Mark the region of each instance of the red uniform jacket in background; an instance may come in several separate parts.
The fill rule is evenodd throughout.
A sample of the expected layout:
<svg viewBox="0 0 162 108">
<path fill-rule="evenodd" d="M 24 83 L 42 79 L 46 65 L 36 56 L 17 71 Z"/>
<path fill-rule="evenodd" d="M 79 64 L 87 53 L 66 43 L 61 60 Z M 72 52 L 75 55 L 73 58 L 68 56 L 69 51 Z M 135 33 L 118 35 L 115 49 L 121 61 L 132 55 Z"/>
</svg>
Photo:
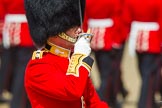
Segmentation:
<svg viewBox="0 0 162 108">
<path fill-rule="evenodd" d="M 51 54 L 52 53 L 44 53 L 43 58 L 39 59 L 31 60 L 28 65 L 26 69 L 25 81 L 25 85 L 28 95 L 29 98 L 32 105 L 32 108 L 108 108 L 108 106 L 100 100 L 93 86 L 89 77 L 89 73 L 85 67 L 81 66 L 79 69 L 79 75 L 78 77 L 71 75 L 66 75 L 67 70 L 69 63 L 69 59 Z"/>
<path fill-rule="evenodd" d="M 118 25 L 119 21 L 119 18 L 122 6 L 122 1 L 120 0 L 100 0 L 102 1 L 94 0 L 86 0 L 86 5 L 85 18 L 84 22 L 83 27 L 86 32 L 87 28 L 91 28 L 93 33 L 94 33 L 94 36 L 92 40 L 92 47 L 93 49 L 102 50 L 111 50 L 113 44 L 117 44 L 122 41 L 120 40 L 122 39 L 120 33 L 113 33 L 115 32 L 119 32 L 114 30 Z"/>
<path fill-rule="evenodd" d="M 160 0 L 125 0 L 122 13 L 121 16 L 122 30 L 123 40 L 126 40 L 128 36 L 130 39 L 130 49 L 134 48 L 136 50 L 139 52 L 160 53 L 160 45 L 162 42 L 162 5 L 162 1 Z M 132 45 L 133 44 L 135 45 Z"/>
<path fill-rule="evenodd" d="M 3 33 L 3 43 L 5 47 L 16 46 L 26 46 L 28 47 L 33 46 L 32 40 L 30 36 L 29 29 L 28 31 L 28 26 L 25 14 L 24 5 L 24 0 L 0 0 L 0 21 L 2 21 L 4 22 Z"/>
</svg>

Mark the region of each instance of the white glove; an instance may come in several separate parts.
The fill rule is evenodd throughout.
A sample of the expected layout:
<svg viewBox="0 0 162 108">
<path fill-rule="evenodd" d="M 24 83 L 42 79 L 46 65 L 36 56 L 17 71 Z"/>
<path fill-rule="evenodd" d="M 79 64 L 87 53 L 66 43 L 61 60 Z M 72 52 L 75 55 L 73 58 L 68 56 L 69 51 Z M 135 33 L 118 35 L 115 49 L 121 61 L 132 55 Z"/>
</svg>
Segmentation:
<svg viewBox="0 0 162 108">
<path fill-rule="evenodd" d="M 75 42 L 74 50 L 74 54 L 83 54 L 87 56 L 89 56 L 91 52 L 90 43 L 90 39 L 91 41 L 92 34 L 85 33 L 81 33 L 80 35 L 79 33 L 79 37 L 76 43 Z"/>
</svg>

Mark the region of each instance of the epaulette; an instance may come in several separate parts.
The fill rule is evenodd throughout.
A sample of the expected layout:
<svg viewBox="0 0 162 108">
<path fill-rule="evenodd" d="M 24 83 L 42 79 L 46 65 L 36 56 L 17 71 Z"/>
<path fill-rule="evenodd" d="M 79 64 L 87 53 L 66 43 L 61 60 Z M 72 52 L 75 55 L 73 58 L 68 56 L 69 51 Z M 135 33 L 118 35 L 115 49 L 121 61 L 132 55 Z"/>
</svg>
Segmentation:
<svg viewBox="0 0 162 108">
<path fill-rule="evenodd" d="M 38 51 L 34 51 L 32 56 L 32 60 L 39 59 L 41 59 L 43 55 L 43 53 L 46 51 L 42 50 L 36 50 Z"/>
</svg>

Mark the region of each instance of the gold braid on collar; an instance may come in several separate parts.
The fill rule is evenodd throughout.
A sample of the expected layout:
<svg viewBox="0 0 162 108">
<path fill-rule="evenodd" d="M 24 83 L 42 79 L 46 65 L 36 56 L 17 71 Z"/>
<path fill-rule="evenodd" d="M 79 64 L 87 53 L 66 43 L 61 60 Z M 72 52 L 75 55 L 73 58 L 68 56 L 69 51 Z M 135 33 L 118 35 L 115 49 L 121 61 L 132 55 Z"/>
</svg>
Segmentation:
<svg viewBox="0 0 162 108">
<path fill-rule="evenodd" d="M 71 51 L 68 49 L 66 49 L 62 47 L 56 45 L 48 41 L 47 42 L 45 46 L 45 51 L 49 52 L 55 55 L 67 58 L 70 57 Z"/>
<path fill-rule="evenodd" d="M 61 37 L 61 38 L 66 40 L 72 43 L 75 43 L 77 40 L 77 38 L 73 38 L 69 36 L 63 32 L 61 33 L 57 36 Z"/>
</svg>

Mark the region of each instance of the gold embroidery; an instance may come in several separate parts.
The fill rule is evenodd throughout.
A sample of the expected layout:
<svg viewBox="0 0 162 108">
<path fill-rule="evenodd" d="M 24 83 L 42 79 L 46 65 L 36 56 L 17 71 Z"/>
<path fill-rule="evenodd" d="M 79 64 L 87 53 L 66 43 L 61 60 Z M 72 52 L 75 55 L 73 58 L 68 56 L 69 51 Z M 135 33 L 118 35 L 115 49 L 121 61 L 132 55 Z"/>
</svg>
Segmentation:
<svg viewBox="0 0 162 108">
<path fill-rule="evenodd" d="M 38 50 L 36 51 L 34 51 L 32 56 L 32 60 L 39 59 L 41 59 L 43 55 L 43 52 L 45 51 Z"/>
<path fill-rule="evenodd" d="M 50 47 L 50 49 L 49 49 L 45 47 L 45 50 L 53 54 L 63 57 L 69 57 L 71 52 L 70 50 L 64 48 L 51 43 L 48 41 L 47 40 L 47 45 L 51 46 Z"/>
<path fill-rule="evenodd" d="M 82 54 L 73 54 L 70 61 L 68 69 L 66 75 L 73 75 L 77 77 L 79 77 L 79 68 L 82 64 L 83 62 L 82 61 L 86 56 Z"/>
</svg>

